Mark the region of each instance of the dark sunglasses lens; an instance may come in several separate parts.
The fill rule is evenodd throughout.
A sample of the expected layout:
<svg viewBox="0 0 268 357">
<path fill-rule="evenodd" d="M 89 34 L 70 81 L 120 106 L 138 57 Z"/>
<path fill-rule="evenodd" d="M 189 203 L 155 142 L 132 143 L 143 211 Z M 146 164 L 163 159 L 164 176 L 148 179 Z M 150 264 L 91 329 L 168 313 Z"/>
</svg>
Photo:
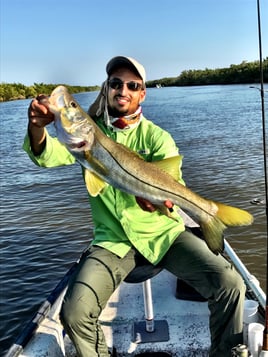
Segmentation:
<svg viewBox="0 0 268 357">
<path fill-rule="evenodd" d="M 121 80 L 113 79 L 109 81 L 109 84 L 112 89 L 116 89 L 117 90 L 122 88 L 123 86 L 123 82 Z"/>
<path fill-rule="evenodd" d="M 129 82 L 127 84 L 128 89 L 132 91 L 137 91 L 141 88 L 141 84 L 133 81 Z"/>
<path fill-rule="evenodd" d="M 109 84 L 110 88 L 117 90 L 121 89 L 125 83 L 118 79 L 113 79 L 109 81 Z M 141 89 L 142 88 L 142 84 L 139 83 L 134 81 L 129 81 L 131 82 L 125 82 L 129 90 L 133 91 L 137 91 Z"/>
</svg>

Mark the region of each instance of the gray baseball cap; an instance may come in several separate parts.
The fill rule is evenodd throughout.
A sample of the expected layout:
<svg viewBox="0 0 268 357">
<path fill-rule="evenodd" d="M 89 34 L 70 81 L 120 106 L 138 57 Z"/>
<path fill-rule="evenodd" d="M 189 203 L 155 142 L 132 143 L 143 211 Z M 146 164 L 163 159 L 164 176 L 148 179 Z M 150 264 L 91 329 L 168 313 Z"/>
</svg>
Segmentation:
<svg viewBox="0 0 268 357">
<path fill-rule="evenodd" d="M 134 69 L 141 78 L 142 79 L 144 84 L 145 84 L 146 80 L 146 75 L 144 67 L 137 61 L 134 59 L 130 57 L 120 56 L 116 56 L 109 61 L 106 67 L 106 71 L 108 75 L 108 76 L 117 68 L 122 66 L 126 66 Z"/>
</svg>

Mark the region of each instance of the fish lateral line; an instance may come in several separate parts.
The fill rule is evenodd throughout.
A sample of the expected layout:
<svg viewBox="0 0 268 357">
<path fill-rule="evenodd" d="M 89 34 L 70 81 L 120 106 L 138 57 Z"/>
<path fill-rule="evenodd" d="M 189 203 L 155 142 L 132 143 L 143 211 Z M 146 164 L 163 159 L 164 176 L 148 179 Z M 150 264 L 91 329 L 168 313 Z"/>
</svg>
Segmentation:
<svg viewBox="0 0 268 357">
<path fill-rule="evenodd" d="M 172 191 L 165 189 L 166 188 L 152 183 L 151 182 L 149 186 L 148 182 L 138 176 L 135 175 L 131 172 L 126 169 L 114 155 L 110 152 L 108 147 L 102 142 L 98 142 L 99 145 L 103 147 L 103 148 L 107 153 L 115 162 L 119 166 L 126 176 L 130 176 L 132 179 L 136 180 L 143 185 L 151 187 L 156 190 L 161 190 L 161 192 L 166 193 L 167 197 L 162 201 L 170 200 L 169 196 L 175 196 L 182 200 L 187 204 L 195 207 L 201 210 L 205 213 L 212 219 L 215 215 L 201 207 L 189 199 L 183 196 L 177 194 Z M 177 181 L 167 172 L 157 167 L 157 166 L 154 162 L 150 162 L 146 161 L 136 153 L 131 151 L 127 148 L 121 144 L 115 142 L 113 143 L 117 145 L 124 148 L 124 150 L 134 155 L 145 163 L 151 165 L 156 169 L 160 171 L 166 175 L 169 175 L 172 180 L 174 180 L 174 183 L 182 186 L 185 190 L 189 190 L 191 192 L 187 187 L 181 184 Z M 210 200 L 205 199 L 195 193 L 195 194 L 200 200 L 204 200 L 209 203 L 215 206 L 214 202 Z M 178 202 L 172 202 L 180 207 L 182 205 Z M 97 158 L 96 161 L 101 162 Z M 98 175 L 98 171 L 94 173 Z M 95 157 L 92 154 L 91 157 Z M 101 178 L 101 173 L 99 173 L 99 174 Z M 105 176 L 103 178 L 105 181 Z"/>
</svg>

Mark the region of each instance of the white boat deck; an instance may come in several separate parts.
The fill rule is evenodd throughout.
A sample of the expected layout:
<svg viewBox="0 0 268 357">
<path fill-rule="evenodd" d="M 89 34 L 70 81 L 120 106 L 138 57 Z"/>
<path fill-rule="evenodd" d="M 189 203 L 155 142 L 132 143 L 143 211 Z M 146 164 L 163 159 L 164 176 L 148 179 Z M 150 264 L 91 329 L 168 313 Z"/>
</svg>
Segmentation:
<svg viewBox="0 0 268 357">
<path fill-rule="evenodd" d="M 137 356 L 144 353 L 161 352 L 165 352 L 174 357 L 198 357 L 207 356 L 210 342 L 208 323 L 208 308 L 206 302 L 195 302 L 177 299 L 175 295 L 176 291 L 176 278 L 166 271 L 163 271 L 151 280 L 155 323 L 155 332 L 147 333 L 143 329 L 141 336 L 142 342 L 139 341 L 139 331 L 133 332 L 134 323 L 144 321 L 144 304 L 142 283 L 136 284 L 122 283 L 111 297 L 101 315 L 100 319 L 107 343 L 109 347 L 115 346 L 118 357 Z M 52 310 L 39 327 L 34 339 L 30 342 L 20 356 L 35 357 L 51 356 L 56 357 L 76 357 L 75 350 L 67 335 L 62 341 L 62 327 L 58 319 L 58 314 L 63 296 L 63 292 L 57 303 L 56 309 Z M 153 342 L 143 342 L 148 339 Z"/>
<path fill-rule="evenodd" d="M 163 323 L 160 323 L 159 330 L 157 321 L 167 321 L 169 340 L 160 342 L 146 342 L 142 343 L 132 342 L 138 339 L 137 333 L 133 334 L 133 322 L 144 321 L 144 306 L 142 284 L 131 284 L 123 283 L 121 287 L 113 294 L 101 316 L 102 324 L 108 346 L 115 346 L 118 356 L 127 356 L 134 355 L 144 352 L 160 351 L 167 352 L 172 356 L 188 357 L 193 356 L 207 356 L 210 343 L 208 324 L 208 308 L 206 302 L 195 302 L 176 299 L 175 295 L 176 287 L 176 278 L 166 271 L 163 271 L 151 280 L 154 311 L 156 326 L 155 332 L 147 333 L 149 340 L 155 338 L 149 334 L 156 334 L 155 340 L 165 338 L 166 332 L 161 330 Z"/>
</svg>

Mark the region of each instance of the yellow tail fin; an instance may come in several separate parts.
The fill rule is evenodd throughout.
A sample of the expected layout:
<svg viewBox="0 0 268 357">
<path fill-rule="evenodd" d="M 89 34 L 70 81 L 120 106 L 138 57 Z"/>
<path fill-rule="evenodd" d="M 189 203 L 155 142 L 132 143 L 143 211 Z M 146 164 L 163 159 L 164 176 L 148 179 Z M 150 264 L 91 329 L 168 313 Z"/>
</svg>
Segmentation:
<svg viewBox="0 0 268 357">
<path fill-rule="evenodd" d="M 253 223 L 253 216 L 248 212 L 244 210 L 235 207 L 229 206 L 217 202 L 214 204 L 216 204 L 218 208 L 217 217 L 227 226 L 238 226 L 249 225 Z"/>
<path fill-rule="evenodd" d="M 216 254 L 216 255 L 223 252 L 224 248 L 224 240 L 223 231 L 227 228 L 224 224 L 220 219 L 216 217 L 212 217 L 209 221 L 204 222 L 200 222 L 200 225 L 205 241 L 212 252 Z"/>
<path fill-rule="evenodd" d="M 237 226 L 248 225 L 252 224 L 253 220 L 253 216 L 251 214 L 244 210 L 230 206 L 225 205 L 217 202 L 216 204 L 218 208 L 216 216 L 211 218 L 208 222 L 200 222 L 200 226 L 201 228 L 206 242 L 211 251 L 216 254 L 222 253 L 224 249 L 224 238 L 223 233 L 227 226 Z"/>
</svg>

